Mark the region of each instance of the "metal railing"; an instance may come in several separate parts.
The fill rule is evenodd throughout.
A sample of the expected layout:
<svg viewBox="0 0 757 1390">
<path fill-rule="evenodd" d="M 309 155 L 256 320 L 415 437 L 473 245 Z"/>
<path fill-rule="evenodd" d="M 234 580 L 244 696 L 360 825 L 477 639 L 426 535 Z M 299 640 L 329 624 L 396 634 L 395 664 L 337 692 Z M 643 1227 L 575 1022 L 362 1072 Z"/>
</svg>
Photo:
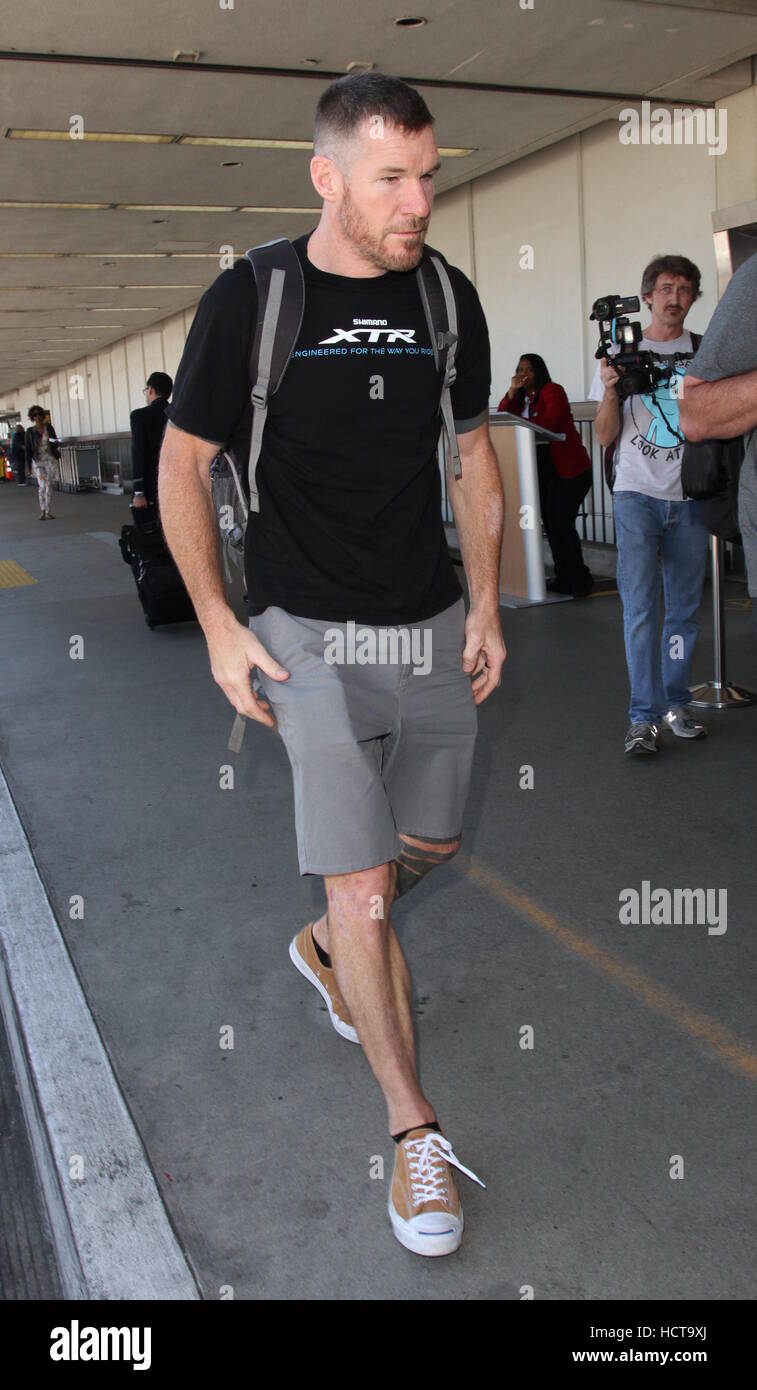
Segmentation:
<svg viewBox="0 0 757 1390">
<path fill-rule="evenodd" d="M 597 407 L 596 402 L 571 403 L 571 409 L 579 434 L 592 462 L 592 486 L 585 498 L 578 516 L 579 532 L 583 540 L 611 545 L 615 545 L 615 537 L 611 494 L 605 480 L 604 469 L 604 449 L 597 443 L 594 433 L 593 422 Z M 442 491 L 442 517 L 445 524 L 455 524 L 448 495 L 446 473 L 444 466 L 444 438 L 441 434 L 439 446 L 439 463 Z"/>
<path fill-rule="evenodd" d="M 615 545 L 615 536 L 612 501 L 612 495 L 606 483 L 604 464 L 604 449 L 596 440 L 593 423 L 598 403 L 591 401 L 571 403 L 571 411 L 577 430 L 592 463 L 592 486 L 585 498 L 578 515 L 579 532 L 583 540 L 611 545 Z"/>
<path fill-rule="evenodd" d="M 616 542 L 613 513 L 612 494 L 606 482 L 604 467 L 604 449 L 596 439 L 593 423 L 598 403 L 591 401 L 571 402 L 571 412 L 580 437 L 592 462 L 592 485 L 583 502 L 577 518 L 578 531 L 583 541 L 614 546 Z M 745 558 L 742 545 L 738 542 L 723 542 L 723 560 L 725 573 L 730 577 L 743 578 L 746 573 Z M 442 519 L 447 524 L 454 525 L 454 519 L 447 491 L 446 474 L 443 461 L 443 433 L 439 447 L 439 461 L 442 490 Z"/>
</svg>

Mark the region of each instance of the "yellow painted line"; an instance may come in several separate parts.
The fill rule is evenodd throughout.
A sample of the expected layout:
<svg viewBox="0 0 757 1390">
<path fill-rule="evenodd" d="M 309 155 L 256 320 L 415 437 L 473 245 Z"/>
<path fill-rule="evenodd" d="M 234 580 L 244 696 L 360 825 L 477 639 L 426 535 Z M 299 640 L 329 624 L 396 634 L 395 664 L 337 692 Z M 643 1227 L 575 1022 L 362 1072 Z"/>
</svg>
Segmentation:
<svg viewBox="0 0 757 1390">
<path fill-rule="evenodd" d="M 14 560 L 0 560 L 0 589 L 4 589 L 26 585 L 35 584 L 36 580 Z"/>
<path fill-rule="evenodd" d="M 511 886 L 500 874 L 475 860 L 467 859 L 460 862 L 460 868 L 467 878 L 494 898 L 506 903 L 519 914 L 558 941 L 565 948 L 648 1007 L 674 1023 L 686 1034 L 707 1046 L 736 1070 L 753 1081 L 757 1081 L 757 1049 L 751 1047 L 707 1015 L 689 1006 L 673 992 L 656 982 L 642 971 L 622 961 L 606 949 L 587 940 L 577 932 L 567 927 L 526 894 Z"/>
<path fill-rule="evenodd" d="M 602 590 L 592 592 L 585 596 L 593 599 L 605 596 L 618 594 L 617 587 L 612 589 Z"/>
</svg>

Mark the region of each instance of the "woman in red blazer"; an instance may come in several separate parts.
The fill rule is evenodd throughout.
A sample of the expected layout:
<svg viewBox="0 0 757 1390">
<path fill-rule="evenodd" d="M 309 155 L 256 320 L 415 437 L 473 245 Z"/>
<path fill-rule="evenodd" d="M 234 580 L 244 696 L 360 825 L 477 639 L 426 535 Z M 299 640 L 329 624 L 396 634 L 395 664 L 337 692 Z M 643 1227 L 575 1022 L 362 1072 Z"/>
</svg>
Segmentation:
<svg viewBox="0 0 757 1390">
<path fill-rule="evenodd" d="M 512 383 L 497 409 L 529 419 L 551 431 L 565 434 L 564 442 L 543 442 L 536 445 L 542 519 L 554 560 L 555 578 L 547 581 L 548 590 L 583 597 L 593 589 L 593 578 L 583 559 L 576 523 L 579 508 L 592 483 L 591 461 L 573 422 L 568 399 L 563 387 L 552 381 L 545 363 L 539 355 L 530 353 L 520 357 Z"/>
</svg>

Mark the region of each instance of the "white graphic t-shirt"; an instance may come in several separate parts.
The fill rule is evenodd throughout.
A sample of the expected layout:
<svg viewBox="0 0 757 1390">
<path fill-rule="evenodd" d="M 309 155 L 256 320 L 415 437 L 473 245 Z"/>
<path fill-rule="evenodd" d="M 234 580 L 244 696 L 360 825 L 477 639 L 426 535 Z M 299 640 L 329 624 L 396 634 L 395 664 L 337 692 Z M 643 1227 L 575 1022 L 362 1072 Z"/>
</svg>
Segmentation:
<svg viewBox="0 0 757 1390">
<path fill-rule="evenodd" d="M 680 393 L 680 380 L 685 374 L 687 362 L 679 362 L 676 367 L 677 382 L 664 382 L 655 391 L 655 399 L 646 394 L 631 396 L 622 402 L 622 421 L 620 434 L 616 446 L 614 491 L 634 491 L 665 500 L 683 500 L 681 481 L 681 467 L 683 444 L 680 439 L 679 410 L 676 386 Z M 657 360 L 664 363 L 666 358 L 678 354 L 694 355 L 691 334 L 687 330 L 677 338 L 663 342 L 641 338 L 638 349 L 651 351 Z M 602 401 L 605 391 L 598 362 L 588 399 Z"/>
</svg>

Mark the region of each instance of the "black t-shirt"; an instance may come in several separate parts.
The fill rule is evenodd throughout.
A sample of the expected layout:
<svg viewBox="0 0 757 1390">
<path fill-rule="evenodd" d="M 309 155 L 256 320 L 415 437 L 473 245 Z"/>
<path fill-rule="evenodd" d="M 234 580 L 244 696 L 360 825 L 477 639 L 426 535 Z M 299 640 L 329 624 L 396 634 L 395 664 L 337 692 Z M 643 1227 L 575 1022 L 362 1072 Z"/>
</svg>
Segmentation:
<svg viewBox="0 0 757 1390">
<path fill-rule="evenodd" d="M 375 277 L 344 277 L 319 270 L 307 259 L 308 232 L 293 242 L 305 274 L 305 315 L 297 345 L 278 392 L 271 397 L 256 476 L 261 512 L 249 514 L 244 565 L 251 616 L 274 604 L 297 616 L 384 625 L 421 622 L 453 604 L 462 593 L 447 548 L 441 516 L 441 486 L 437 457 L 441 386 L 414 271 L 385 273 Z M 168 416 L 181 430 L 231 449 L 246 478 L 252 416 L 249 351 L 257 310 L 254 274 L 246 257 L 219 275 L 200 300 L 178 369 Z M 450 267 L 458 309 L 457 378 L 450 393 L 459 434 L 487 420 L 490 388 L 490 353 L 487 326 L 475 288 L 460 270 Z"/>
</svg>

